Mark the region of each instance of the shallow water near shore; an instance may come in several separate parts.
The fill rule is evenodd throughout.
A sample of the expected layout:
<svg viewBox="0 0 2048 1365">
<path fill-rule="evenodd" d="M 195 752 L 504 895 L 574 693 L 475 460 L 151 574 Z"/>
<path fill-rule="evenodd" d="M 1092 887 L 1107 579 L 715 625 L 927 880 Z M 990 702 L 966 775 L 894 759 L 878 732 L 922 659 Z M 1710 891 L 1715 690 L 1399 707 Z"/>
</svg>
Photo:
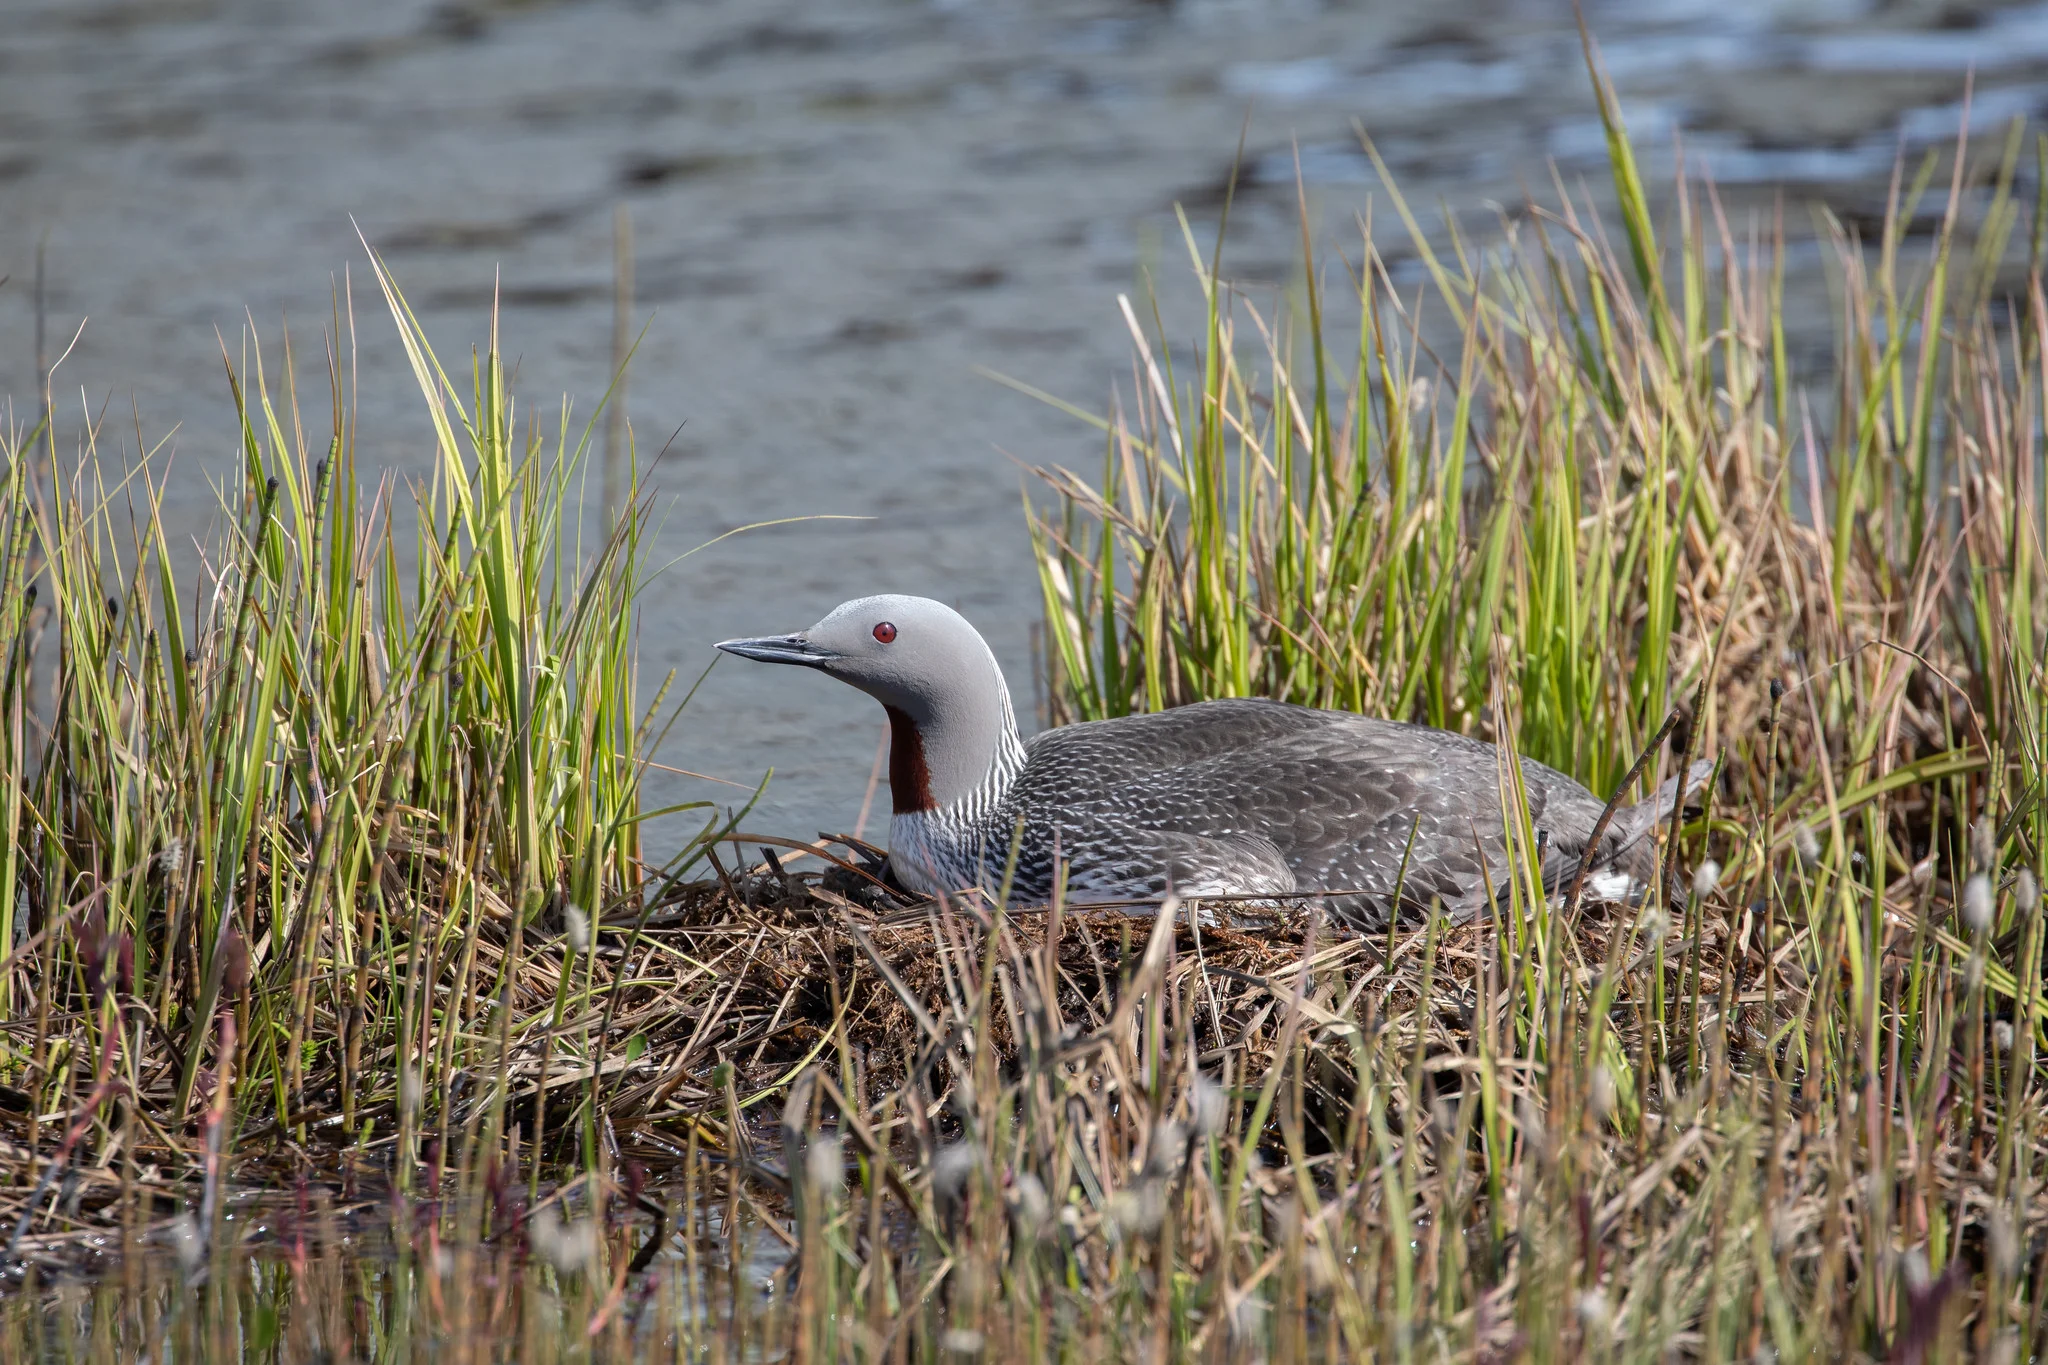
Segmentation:
<svg viewBox="0 0 2048 1365">
<path fill-rule="evenodd" d="M 447 356 L 483 339 L 494 296 L 526 411 L 547 426 L 558 394 L 587 416 L 604 390 L 611 356 L 613 207 L 628 206 L 636 238 L 634 328 L 646 324 L 625 400 L 662 517 L 657 564 L 738 525 L 810 513 L 856 516 L 749 532 L 678 563 L 644 600 L 644 673 L 694 679 L 718 638 L 799 628 L 858 592 L 921 591 L 957 605 L 984 630 L 1031 715 L 1030 628 L 1040 609 L 1018 507 L 1021 462 L 1095 465 L 1095 436 L 1066 415 L 974 374 L 982 366 L 1098 409 L 1130 365 L 1115 295 L 1159 279 L 1170 335 L 1190 297 L 1174 204 L 1207 243 L 1242 134 L 1246 169 L 1225 258 L 1234 277 L 1278 290 L 1298 271 L 1297 156 L 1316 239 L 1351 256 L 1375 186 L 1352 121 L 1371 133 L 1418 212 L 1439 202 L 1475 229 L 1543 183 L 1552 157 L 1569 182 L 1601 181 L 1603 146 L 1575 36 L 1554 6 L 1488 0 L 1355 6 L 1290 0 L 1148 4 L 708 3 L 324 3 L 296 7 L 287 25 L 262 3 L 78 4 L 19 2 L 0 50 L 0 373 L 16 422 L 34 421 L 36 247 L 45 244 L 45 352 L 66 450 L 91 416 L 103 446 L 163 448 L 167 522 L 180 534 L 203 528 L 236 448 L 215 329 L 239 362 L 246 309 L 274 370 L 287 323 L 307 385 L 316 383 L 340 273 L 354 270 L 362 469 L 421 473 L 430 443 L 397 345 L 364 289 L 362 236 L 385 256 Z M 1723 184 L 1738 213 L 1790 185 L 1789 229 L 1807 231 L 1806 196 L 1867 216 L 1880 202 L 1893 157 L 1955 136 L 1966 70 L 1978 72 L 1969 123 L 1981 138 L 2048 92 L 2048 7 L 1876 7 L 1854 0 L 1712 5 L 1631 0 L 1587 11 L 1647 158 L 1668 160 L 1674 133 Z M 867 699 L 805 674 L 725 662 L 715 669 L 660 759 L 740 785 L 655 773 L 649 801 L 739 800 L 773 767 L 754 827 L 799 834 L 853 827 L 881 720 Z M 1819 270 L 1791 281 L 1795 348 L 1824 343 L 1831 323 Z M 1415 268 L 1382 229 L 1395 271 Z"/>
</svg>

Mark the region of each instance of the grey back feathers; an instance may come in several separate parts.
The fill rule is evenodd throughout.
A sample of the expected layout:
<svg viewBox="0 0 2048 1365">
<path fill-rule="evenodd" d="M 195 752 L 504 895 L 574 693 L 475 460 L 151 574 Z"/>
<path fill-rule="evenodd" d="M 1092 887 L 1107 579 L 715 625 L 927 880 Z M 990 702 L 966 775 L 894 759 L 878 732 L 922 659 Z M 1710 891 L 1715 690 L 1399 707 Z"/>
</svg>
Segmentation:
<svg viewBox="0 0 2048 1365">
<path fill-rule="evenodd" d="M 1506 774 L 1494 746 L 1455 733 L 1351 714 L 1249 699 L 1212 701 L 1162 712 L 1066 726 L 1019 741 L 1006 684 L 986 643 L 958 613 L 926 599 L 890 595 L 849 601 L 799 635 L 722 642 L 720 648 L 745 657 L 812 666 L 864 689 L 888 707 L 892 724 L 891 872 L 910 890 L 997 889 L 1016 844 L 1013 901 L 1046 902 L 1062 868 L 1070 901 L 1230 896 L 1286 905 L 1316 891 L 1342 919 L 1369 929 L 1437 907 L 1453 917 L 1470 917 L 1504 889 L 1509 867 L 1500 793 Z M 1593 857 L 1589 896 L 1615 898 L 1639 894 L 1656 876 L 1655 824 L 1708 779 L 1713 765 L 1701 763 L 1642 803 L 1616 811 Z M 1543 840 L 1545 889 L 1561 891 L 1574 875 L 1606 803 L 1576 781 L 1532 759 L 1519 759 L 1530 821 Z"/>
</svg>

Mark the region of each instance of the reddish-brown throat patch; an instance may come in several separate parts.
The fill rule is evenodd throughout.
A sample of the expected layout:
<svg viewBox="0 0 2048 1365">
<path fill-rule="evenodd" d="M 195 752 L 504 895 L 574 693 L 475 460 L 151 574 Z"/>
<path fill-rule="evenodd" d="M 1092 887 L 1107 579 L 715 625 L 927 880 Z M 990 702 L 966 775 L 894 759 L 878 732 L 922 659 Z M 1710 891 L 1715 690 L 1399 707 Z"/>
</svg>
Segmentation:
<svg viewBox="0 0 2048 1365">
<path fill-rule="evenodd" d="M 885 706 L 890 725 L 891 740 L 890 757 L 890 778 L 894 814 L 903 814 L 935 810 L 936 806 L 930 787 L 930 776 L 919 731 L 909 716 L 898 708 Z"/>
</svg>

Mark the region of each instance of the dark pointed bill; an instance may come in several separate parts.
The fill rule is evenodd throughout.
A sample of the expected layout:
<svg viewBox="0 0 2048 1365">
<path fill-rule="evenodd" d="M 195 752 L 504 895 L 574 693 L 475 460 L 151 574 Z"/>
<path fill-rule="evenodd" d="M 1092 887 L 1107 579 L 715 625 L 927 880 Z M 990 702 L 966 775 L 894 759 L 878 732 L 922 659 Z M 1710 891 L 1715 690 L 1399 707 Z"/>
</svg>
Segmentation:
<svg viewBox="0 0 2048 1365">
<path fill-rule="evenodd" d="M 779 636 L 736 639 L 718 642 L 715 647 L 721 651 L 762 662 L 818 666 L 831 661 L 837 657 L 833 652 L 813 646 L 801 633 Z"/>
</svg>

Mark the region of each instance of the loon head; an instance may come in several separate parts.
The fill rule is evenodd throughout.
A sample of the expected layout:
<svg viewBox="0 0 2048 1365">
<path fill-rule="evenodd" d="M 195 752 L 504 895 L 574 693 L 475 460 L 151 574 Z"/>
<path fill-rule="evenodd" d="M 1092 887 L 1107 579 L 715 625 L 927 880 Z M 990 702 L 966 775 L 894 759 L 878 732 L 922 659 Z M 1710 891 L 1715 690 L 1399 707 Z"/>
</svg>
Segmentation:
<svg viewBox="0 0 2048 1365">
<path fill-rule="evenodd" d="M 1015 727 L 1008 691 L 999 665 L 983 638 L 963 616 L 941 603 L 921 597 L 887 594 L 844 602 L 811 628 L 791 634 L 726 640 L 716 648 L 751 660 L 807 666 L 851 684 L 882 703 L 891 721 L 891 783 L 895 812 L 901 814 L 949 806 L 983 787 L 1007 745 L 1015 745 Z"/>
</svg>

